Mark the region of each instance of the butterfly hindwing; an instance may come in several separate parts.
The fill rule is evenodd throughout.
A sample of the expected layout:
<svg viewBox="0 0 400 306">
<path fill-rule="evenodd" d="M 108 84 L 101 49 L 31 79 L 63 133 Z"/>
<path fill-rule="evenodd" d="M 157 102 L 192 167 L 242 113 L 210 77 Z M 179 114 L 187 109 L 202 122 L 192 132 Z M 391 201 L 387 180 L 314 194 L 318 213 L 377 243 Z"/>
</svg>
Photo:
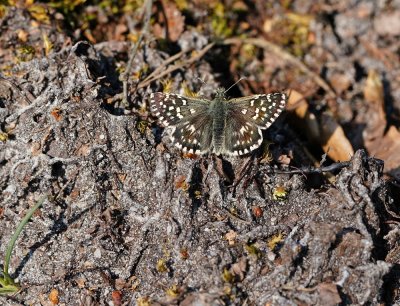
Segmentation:
<svg viewBox="0 0 400 306">
<path fill-rule="evenodd" d="M 180 149 L 185 152 L 197 154 L 202 154 L 208 151 L 212 138 L 212 127 L 209 122 L 213 123 L 211 115 L 208 111 L 209 101 L 201 99 L 190 98 L 171 93 L 165 93 L 157 92 L 150 95 L 150 108 L 153 114 L 158 117 L 159 121 L 165 126 L 172 126 L 171 138 L 175 145 Z"/>
<path fill-rule="evenodd" d="M 225 133 L 224 142 L 224 150 L 225 154 L 230 155 L 243 155 L 247 154 L 256 149 L 261 145 L 263 139 L 262 135 L 261 128 L 253 123 L 248 121 L 246 116 L 241 113 L 236 112 L 232 120 L 227 120 L 224 132 Z M 227 116 L 230 116 L 229 112 Z"/>
<path fill-rule="evenodd" d="M 225 146 L 224 150 L 226 154 L 235 155 L 244 155 L 256 149 L 261 145 L 263 138 L 261 130 L 269 127 L 276 119 L 284 109 L 286 102 L 286 94 L 274 93 L 272 94 L 264 94 L 228 100 L 227 103 L 227 117 L 231 120 L 226 120 L 225 133 Z"/>
<path fill-rule="evenodd" d="M 210 119 L 212 123 L 212 118 L 210 118 L 210 114 L 206 112 L 193 116 L 192 116 L 183 120 L 177 125 L 173 127 L 172 135 L 172 140 L 179 149 L 186 153 L 201 154 L 208 152 L 213 138 L 212 131 L 212 125 L 210 125 Z"/>
</svg>

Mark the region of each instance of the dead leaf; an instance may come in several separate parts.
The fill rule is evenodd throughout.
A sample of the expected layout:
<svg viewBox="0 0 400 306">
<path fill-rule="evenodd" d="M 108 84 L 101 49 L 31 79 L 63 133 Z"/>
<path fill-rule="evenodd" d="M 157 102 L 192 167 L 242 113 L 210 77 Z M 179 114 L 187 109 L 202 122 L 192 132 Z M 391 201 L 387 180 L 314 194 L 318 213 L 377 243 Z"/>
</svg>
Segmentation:
<svg viewBox="0 0 400 306">
<path fill-rule="evenodd" d="M 400 154 L 398 153 L 400 149 L 400 133 L 395 126 L 390 126 L 386 134 L 384 134 L 387 123 L 384 105 L 384 95 L 383 86 L 381 78 L 377 72 L 370 69 L 364 89 L 364 95 L 365 99 L 368 103 L 368 111 L 364 115 L 366 126 L 363 132 L 364 144 L 369 154 L 385 161 L 385 171 L 396 178 L 400 178 Z"/>
<path fill-rule="evenodd" d="M 173 42 L 177 41 L 181 35 L 184 29 L 185 22 L 185 18 L 181 13 L 175 3 L 165 0 L 163 1 L 162 2 L 165 16 L 167 24 L 165 30 L 167 31 L 168 39 Z"/>
<path fill-rule="evenodd" d="M 77 283 L 78 288 L 82 289 L 85 288 L 85 279 L 83 278 L 79 278 L 75 280 L 76 285 Z"/>
<path fill-rule="evenodd" d="M 114 35 L 114 39 L 118 41 L 124 41 L 125 39 L 126 33 L 127 33 L 129 29 L 128 29 L 127 25 L 123 24 L 118 24 L 115 26 Z"/>
<path fill-rule="evenodd" d="M 338 95 L 342 94 L 345 91 L 350 87 L 352 83 L 352 79 L 347 75 L 343 73 L 333 73 L 329 80 L 333 88 Z"/>
<path fill-rule="evenodd" d="M 52 289 L 48 296 L 50 301 L 53 305 L 55 305 L 59 304 L 59 293 L 57 289 Z"/>
<path fill-rule="evenodd" d="M 274 20 L 269 18 L 266 18 L 263 25 L 263 31 L 266 33 L 272 32 L 274 24 Z"/>
<path fill-rule="evenodd" d="M 18 30 L 17 34 L 18 38 L 21 42 L 26 43 L 28 40 L 29 33 L 22 29 L 21 29 L 19 30 Z"/>
<path fill-rule="evenodd" d="M 398 179 L 400 179 L 400 133 L 395 126 L 391 126 L 388 131 L 383 138 L 379 139 L 379 140 L 374 147 L 369 153 L 377 158 L 384 160 L 385 164 L 385 172 L 386 172 Z"/>
<path fill-rule="evenodd" d="M 364 91 L 364 96 L 367 103 L 368 101 L 368 108 L 367 113 L 363 116 L 369 120 L 365 120 L 366 126 L 363 132 L 364 144 L 367 150 L 371 153 L 379 144 L 384 133 L 387 124 L 385 112 L 384 107 L 384 96 L 382 80 L 378 74 L 375 70 L 370 70 L 365 84 Z"/>
<path fill-rule="evenodd" d="M 383 107 L 383 86 L 382 81 L 378 73 L 374 70 L 370 70 L 368 73 L 368 77 L 364 88 L 364 96 L 367 102 L 375 103 L 382 107 Z"/>
<path fill-rule="evenodd" d="M 289 165 L 292 159 L 288 155 L 284 154 L 281 154 L 278 158 L 278 162 L 285 165 Z"/>
<path fill-rule="evenodd" d="M 333 117 L 326 113 L 321 116 L 320 128 L 321 136 L 320 142 L 325 153 L 334 161 L 347 161 L 354 154 L 354 150 L 350 142 L 346 136 L 342 128 L 336 121 Z"/>
<path fill-rule="evenodd" d="M 333 117 L 327 114 L 322 115 L 320 122 L 317 121 L 315 115 L 308 111 L 308 104 L 302 94 L 294 90 L 290 91 L 287 109 L 294 111 L 295 115 L 302 120 L 296 124 L 300 129 L 305 129 L 307 134 L 311 141 L 315 142 L 321 145 L 325 153 L 327 153 L 330 158 L 336 161 L 344 161 L 349 160 L 354 153 L 353 147 L 347 137 L 346 137 L 342 128 Z"/>
<path fill-rule="evenodd" d="M 53 43 L 52 43 L 47 35 L 47 34 L 44 33 L 42 36 L 43 40 L 43 46 L 45 51 L 45 55 L 48 56 L 53 48 Z"/>
<path fill-rule="evenodd" d="M 231 230 L 229 232 L 225 234 L 225 239 L 229 242 L 227 243 L 231 246 L 234 246 L 236 242 L 237 234 L 235 231 Z"/>
<path fill-rule="evenodd" d="M 247 261 L 246 257 L 241 257 L 236 263 L 232 265 L 232 271 L 235 275 L 239 276 L 239 280 L 241 281 L 244 279 L 246 270 L 247 270 Z"/>
<path fill-rule="evenodd" d="M 376 18 L 374 18 L 374 28 L 377 33 L 381 35 L 394 35 L 392 36 L 400 35 L 400 11 L 396 10 L 398 11 L 389 12 L 385 12 Z"/>
<path fill-rule="evenodd" d="M 333 283 L 320 283 L 317 288 L 319 295 L 319 304 L 327 306 L 333 306 L 338 304 L 342 302 L 342 301 L 339 294 L 337 289 L 337 285 Z"/>
<path fill-rule="evenodd" d="M 174 181 L 175 188 L 176 190 L 180 189 L 184 191 L 188 191 L 189 187 L 190 187 L 188 183 L 186 181 L 186 176 L 182 175 L 177 176 Z"/>
<path fill-rule="evenodd" d="M 113 305 L 118 306 L 122 305 L 122 295 L 121 291 L 117 290 L 114 290 L 112 293 L 112 297 Z"/>
<path fill-rule="evenodd" d="M 44 4 L 32 4 L 27 7 L 28 12 L 30 13 L 33 18 L 42 23 L 46 24 L 50 24 L 50 19 L 47 8 Z"/>
<path fill-rule="evenodd" d="M 254 217 L 259 218 L 261 218 L 263 215 L 263 211 L 261 207 L 257 206 L 253 206 L 252 209 L 252 210 Z"/>
<path fill-rule="evenodd" d="M 189 258 L 189 253 L 187 248 L 184 248 L 180 249 L 180 255 L 181 259 L 186 260 Z"/>
<path fill-rule="evenodd" d="M 129 288 L 130 284 L 128 284 L 126 280 L 122 278 L 117 278 L 115 281 L 115 289 L 117 290 L 121 290 L 125 288 Z"/>
<path fill-rule="evenodd" d="M 50 114 L 51 114 L 56 121 L 60 121 L 62 118 L 61 112 L 60 108 L 56 107 L 54 108 L 53 108 Z"/>
<path fill-rule="evenodd" d="M 91 148 L 87 145 L 85 144 L 83 144 L 77 148 L 76 153 L 77 156 L 89 156 L 87 155 L 91 152 Z"/>
<path fill-rule="evenodd" d="M 31 146 L 31 152 L 33 156 L 37 156 L 42 153 L 41 146 L 42 145 L 38 142 L 33 142 Z"/>
<path fill-rule="evenodd" d="M 311 140 L 316 141 L 320 138 L 319 127 L 318 123 L 314 115 L 308 111 L 308 103 L 304 97 L 301 93 L 295 90 L 290 90 L 287 108 L 289 111 L 293 110 L 295 114 L 298 118 L 302 119 L 302 122 L 297 124 L 304 128 L 304 125 Z"/>
</svg>

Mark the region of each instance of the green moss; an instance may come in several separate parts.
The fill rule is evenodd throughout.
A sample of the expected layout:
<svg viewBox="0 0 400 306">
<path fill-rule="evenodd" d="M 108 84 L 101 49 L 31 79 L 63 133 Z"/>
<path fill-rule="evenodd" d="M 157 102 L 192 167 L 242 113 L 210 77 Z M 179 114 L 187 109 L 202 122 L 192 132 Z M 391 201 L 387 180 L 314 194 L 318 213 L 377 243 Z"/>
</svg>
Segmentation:
<svg viewBox="0 0 400 306">
<path fill-rule="evenodd" d="M 223 4 L 221 3 L 217 3 L 214 8 L 213 11 L 211 18 L 211 25 L 214 33 L 216 37 L 223 38 L 228 37 L 232 35 L 233 31 L 229 25 L 228 19 L 225 12 L 225 8 Z"/>
</svg>

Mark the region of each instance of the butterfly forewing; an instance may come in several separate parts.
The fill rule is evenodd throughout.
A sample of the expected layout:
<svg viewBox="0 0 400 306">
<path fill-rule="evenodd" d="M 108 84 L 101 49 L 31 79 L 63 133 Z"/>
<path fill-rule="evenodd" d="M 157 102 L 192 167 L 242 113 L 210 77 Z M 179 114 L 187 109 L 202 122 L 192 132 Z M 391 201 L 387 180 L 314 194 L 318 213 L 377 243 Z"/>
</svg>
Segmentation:
<svg viewBox="0 0 400 306">
<path fill-rule="evenodd" d="M 237 113 L 241 113 L 245 117 L 247 122 L 253 123 L 262 129 L 268 128 L 279 116 L 284 109 L 286 104 L 287 99 L 285 94 L 281 93 L 272 93 L 270 94 L 263 94 L 257 95 L 241 98 L 236 99 L 232 99 L 228 101 L 229 108 L 229 112 L 235 117 Z"/>
<path fill-rule="evenodd" d="M 173 130 L 171 134 L 172 140 L 177 147 L 186 152 L 197 154 L 201 154 L 206 152 L 210 146 L 212 138 L 212 120 L 211 115 L 208 111 L 209 101 L 201 99 L 190 98 L 171 93 L 165 93 L 157 92 L 150 95 L 150 108 L 153 114 L 158 117 L 159 121 L 165 126 L 173 126 Z"/>
<path fill-rule="evenodd" d="M 150 95 L 150 109 L 153 115 L 157 116 L 159 120 L 164 126 L 175 125 L 181 121 L 186 119 L 190 117 L 196 116 L 208 107 L 208 100 L 188 98 L 177 94 L 157 92 Z"/>
</svg>

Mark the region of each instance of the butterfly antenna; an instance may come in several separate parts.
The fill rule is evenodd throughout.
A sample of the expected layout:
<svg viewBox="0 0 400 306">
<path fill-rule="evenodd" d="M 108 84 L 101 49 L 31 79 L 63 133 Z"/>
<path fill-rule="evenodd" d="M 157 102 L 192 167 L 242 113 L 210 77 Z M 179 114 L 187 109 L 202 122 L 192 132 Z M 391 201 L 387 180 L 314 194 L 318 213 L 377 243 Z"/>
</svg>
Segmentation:
<svg viewBox="0 0 400 306">
<path fill-rule="evenodd" d="M 242 77 L 227 89 L 223 92 L 225 93 L 229 91 L 229 90 L 237 84 L 244 79 L 246 79 L 246 77 Z"/>
<path fill-rule="evenodd" d="M 203 86 L 207 85 L 207 82 L 201 78 L 199 77 L 196 78 L 202 83 L 198 91 L 196 92 L 198 93 L 202 90 Z"/>
<path fill-rule="evenodd" d="M 207 85 L 206 81 L 205 81 L 199 77 L 196 78 L 200 81 L 202 81 L 200 82 L 204 85 Z"/>
</svg>

